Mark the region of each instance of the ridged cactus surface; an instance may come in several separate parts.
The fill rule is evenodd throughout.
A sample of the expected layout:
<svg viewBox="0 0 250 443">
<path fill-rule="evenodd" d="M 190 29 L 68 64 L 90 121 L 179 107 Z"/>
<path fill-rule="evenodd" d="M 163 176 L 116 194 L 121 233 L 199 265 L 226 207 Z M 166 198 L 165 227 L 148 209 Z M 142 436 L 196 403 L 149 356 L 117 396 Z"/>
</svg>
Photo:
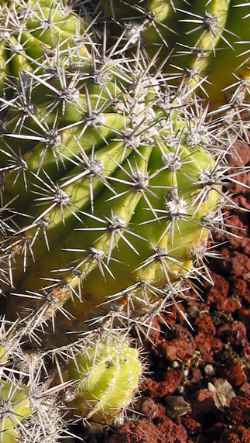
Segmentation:
<svg viewBox="0 0 250 443">
<path fill-rule="evenodd" d="M 27 395 L 27 390 L 24 385 L 16 386 L 14 382 L 0 380 L 0 402 L 1 406 L 0 429 L 0 439 L 1 443 L 16 443 L 18 440 L 17 426 L 21 425 L 22 421 L 29 417 L 32 413 L 28 396 Z"/>
<path fill-rule="evenodd" d="M 51 70 L 58 62 L 60 63 L 64 60 L 68 67 L 74 69 L 76 63 L 85 65 L 88 59 L 88 53 L 86 47 L 80 42 L 86 28 L 84 21 L 79 19 L 71 10 L 66 8 L 61 1 L 57 2 L 53 0 L 45 0 L 38 2 L 36 0 L 22 1 L 12 1 L 9 8 L 3 6 L 0 10 L 0 32 L 1 36 L 0 49 L 0 88 L 3 88 L 3 83 L 7 75 L 16 76 L 21 72 L 34 70 L 39 71 L 43 70 L 44 62 L 48 67 L 51 63 Z"/>
<path fill-rule="evenodd" d="M 250 3 L 239 0 L 196 0 L 192 1 L 180 0 L 151 0 L 138 2 L 122 0 L 117 1 L 109 0 L 101 0 L 101 6 L 113 26 L 111 33 L 121 34 L 128 48 L 138 44 L 152 55 L 159 51 L 161 64 L 165 59 L 165 70 L 171 83 L 175 85 L 184 83 L 203 92 L 203 96 L 208 98 L 213 107 L 220 105 L 231 98 L 233 89 L 227 90 L 229 86 L 243 88 L 249 99 L 249 80 L 250 74 L 249 53 L 250 29 Z"/>
<path fill-rule="evenodd" d="M 139 359 L 138 351 L 129 346 L 127 340 L 112 336 L 97 342 L 96 346 L 85 347 L 84 353 L 76 355 L 74 359 L 67 366 L 65 372 L 66 379 L 71 380 L 75 380 L 78 382 L 72 394 L 72 398 L 69 397 L 68 405 L 81 415 L 98 423 L 112 423 L 115 417 L 131 403 L 134 393 L 137 389 L 142 373 L 142 365 Z"/>
<path fill-rule="evenodd" d="M 1 101 L 2 128 L 0 156 L 1 160 L 2 234 L 3 287 L 8 294 L 7 308 L 12 317 L 16 317 L 16 302 L 22 317 L 38 312 L 38 323 L 47 320 L 58 312 L 67 310 L 79 320 L 81 328 L 85 328 L 85 321 L 107 312 L 115 305 L 119 309 L 129 303 L 129 312 L 144 313 L 171 291 L 184 279 L 197 275 L 197 263 L 206 248 L 211 223 L 223 199 L 221 187 L 225 180 L 227 145 L 231 139 L 230 132 L 224 122 L 209 117 L 196 96 L 184 86 L 177 90 L 167 83 L 160 70 L 155 71 L 155 57 L 151 62 L 139 48 L 131 59 L 124 56 L 118 39 L 116 46 L 107 50 L 105 37 L 101 46 L 91 40 L 90 31 L 86 34 L 83 20 L 62 5 L 48 0 L 44 2 L 12 3 L 11 8 L 2 10 L 18 16 L 18 26 L 13 30 L 14 39 L 23 41 L 23 30 L 29 29 L 25 50 L 21 58 L 3 43 L 6 54 L 10 54 Z M 52 60 L 43 53 L 28 52 L 29 44 L 34 38 L 39 48 L 53 48 Z M 48 29 L 37 18 L 40 13 L 49 19 Z M 77 54 L 73 70 L 68 57 L 70 53 Z"/>
<path fill-rule="evenodd" d="M 39 333 L 49 320 L 54 318 L 57 312 L 66 313 L 64 306 L 65 300 L 76 297 L 79 303 L 81 297 L 77 290 L 82 277 L 82 251 L 67 252 L 66 247 L 85 247 L 86 236 L 81 234 L 84 242 L 77 240 L 77 228 L 83 225 L 84 209 L 92 215 L 97 204 L 96 197 L 109 188 L 114 196 L 113 185 L 107 180 L 127 157 L 119 140 L 112 140 L 127 126 L 127 117 L 115 110 L 116 97 L 126 93 L 120 90 L 115 76 L 120 73 L 112 63 L 108 66 L 94 49 L 90 31 L 85 35 L 88 19 L 82 19 L 60 1 L 23 1 L 3 2 L 0 12 L 1 46 L 1 94 L 0 98 L 1 130 L 0 140 L 1 202 L 0 236 L 1 246 L 1 294 L 5 295 L 5 316 L 23 318 L 12 323 L 1 318 L 0 341 L 0 389 L 1 411 L 0 421 L 1 441 L 5 443 L 30 442 L 58 442 L 63 434 L 72 435 L 66 429 L 65 408 L 70 421 L 73 413 L 66 400 L 69 396 L 67 388 L 80 383 L 79 397 L 81 405 L 76 412 L 87 420 L 100 419 L 102 425 L 115 419 L 133 398 L 134 392 L 138 390 L 141 364 L 138 352 L 126 342 L 120 355 L 122 338 L 112 340 L 112 332 L 104 339 L 98 333 L 98 339 L 86 340 L 64 347 L 63 330 L 56 331 L 60 346 L 54 349 L 44 336 L 42 351 Z M 81 361 L 83 367 L 91 373 L 92 387 L 83 389 L 87 372 L 77 373 L 66 367 L 65 356 Z M 96 364 L 99 350 L 110 353 L 117 371 L 111 371 L 106 361 L 101 374 Z M 105 383 L 105 378 L 117 386 L 107 403 L 102 396 L 101 388 Z M 45 366 L 49 358 L 57 359 L 58 376 L 53 369 L 48 375 Z M 89 398 L 92 389 L 92 400 L 99 391 L 99 406 L 94 410 Z M 93 389 L 93 381 L 97 371 L 100 385 Z M 23 350 L 28 341 L 32 353 Z M 67 374 L 68 381 L 62 382 L 62 373 Z M 120 83 L 127 83 L 122 74 Z M 91 312 L 95 316 L 95 302 Z"/>
<path fill-rule="evenodd" d="M 247 138 L 247 124 L 242 124 L 243 114 L 247 113 L 247 77 L 249 73 L 249 50 L 241 50 L 249 39 L 249 5 L 235 1 L 168 1 L 164 0 L 100 2 L 98 16 L 84 16 L 81 7 L 76 14 L 66 1 L 42 0 L 0 1 L 0 299 L 2 314 L 0 329 L 0 404 L 0 440 L 4 443 L 59 442 L 63 435 L 72 436 L 66 428 L 73 416 L 102 425 L 112 423 L 133 399 L 138 389 L 143 367 L 138 350 L 130 345 L 128 337 L 131 330 L 141 338 L 144 331 L 150 332 L 152 318 L 184 296 L 188 288 L 203 278 L 210 283 L 211 279 L 206 264 L 206 258 L 212 255 L 208 246 L 212 230 L 225 231 L 221 208 L 232 205 L 230 191 L 225 190 L 228 184 L 236 182 L 240 168 L 231 174 L 227 163 L 233 141 Z M 226 100 L 230 96 L 228 104 L 211 111 L 210 106 Z M 115 41 L 108 34 L 114 29 Z M 200 91 L 208 95 L 202 100 Z M 230 86 L 235 75 L 235 85 Z"/>
<path fill-rule="evenodd" d="M 10 326 L 9 322 L 2 321 L 0 341 L 0 349 L 8 347 L 8 359 L 1 359 L 0 388 L 0 405 L 1 409 L 0 420 L 0 443 L 17 443 L 21 442 L 30 443 L 55 443 L 74 435 L 65 427 L 72 422 L 72 417 L 80 417 L 94 427 L 112 424 L 117 418 L 122 416 L 127 406 L 133 401 L 142 377 L 143 366 L 140 354 L 136 348 L 131 346 L 127 337 L 123 337 L 119 332 L 111 331 L 89 335 L 68 346 L 54 349 L 47 352 L 37 350 L 29 351 L 22 349 L 21 343 L 24 339 L 29 327 L 26 323 L 15 323 Z M 45 368 L 48 363 L 56 362 L 56 369 L 50 370 L 49 375 Z"/>
<path fill-rule="evenodd" d="M 51 285 L 59 298 L 70 291 L 76 300 L 75 315 L 85 319 L 96 314 L 96 307 L 116 294 L 143 283 L 161 289 L 192 271 L 195 250 L 206 244 L 208 232 L 205 225 L 205 217 L 216 210 L 219 201 L 220 185 L 213 182 L 213 175 L 216 162 L 212 150 L 208 148 L 210 141 L 205 124 L 197 129 L 198 119 L 180 97 L 169 105 L 166 101 L 171 99 L 169 91 L 155 87 L 162 80 L 157 77 L 150 79 L 139 66 L 135 75 L 127 63 L 117 67 L 112 79 L 99 85 L 88 75 L 84 82 L 63 68 L 52 74 L 21 73 L 14 87 L 8 88 L 12 99 L 4 104 L 4 127 L 1 151 L 4 193 L 4 202 L 12 212 L 11 223 L 15 224 L 14 236 L 3 241 L 4 249 L 9 254 L 10 272 L 9 282 L 17 292 L 42 290 Z M 64 86 L 61 80 L 68 84 L 74 81 L 74 91 L 70 97 L 61 97 Z M 29 113 L 23 116 L 23 105 L 29 97 Z"/>
</svg>

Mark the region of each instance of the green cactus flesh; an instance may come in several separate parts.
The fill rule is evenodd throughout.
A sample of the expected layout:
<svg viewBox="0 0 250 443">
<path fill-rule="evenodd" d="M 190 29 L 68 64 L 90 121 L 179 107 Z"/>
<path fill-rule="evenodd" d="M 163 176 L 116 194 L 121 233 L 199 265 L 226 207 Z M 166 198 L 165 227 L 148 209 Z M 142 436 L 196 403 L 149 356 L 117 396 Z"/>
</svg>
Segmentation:
<svg viewBox="0 0 250 443">
<path fill-rule="evenodd" d="M 95 315 L 97 307 L 116 294 L 143 283 L 159 288 L 187 276 L 192 269 L 195 251 L 206 244 L 208 232 L 204 223 L 205 217 L 216 210 L 220 191 L 213 178 L 216 161 L 208 148 L 210 140 L 203 125 L 197 127 L 198 117 L 192 116 L 187 106 L 173 102 L 171 110 L 165 104 L 170 92 L 159 88 L 161 78 L 150 78 L 144 68 L 139 66 L 133 73 L 128 62 L 110 63 L 108 69 L 95 54 L 94 64 L 99 63 L 98 78 L 92 70 L 72 72 L 63 61 L 53 71 L 44 63 L 42 72 L 23 70 L 13 85 L 8 83 L 7 88 L 10 99 L 2 98 L 3 118 L 0 154 L 4 187 L 4 198 L 15 224 L 15 235 L 3 242 L 5 251 L 9 255 L 11 282 L 13 287 L 22 292 L 43 290 L 49 285 L 45 282 L 57 282 L 56 291 L 61 287 L 64 295 L 77 292 L 80 285 L 83 297 L 80 303 L 78 298 L 70 309 L 79 318 L 86 319 Z"/>
<path fill-rule="evenodd" d="M 2 365 L 6 363 L 7 361 L 7 353 L 8 353 L 5 347 L 0 344 L 0 365 Z"/>
<path fill-rule="evenodd" d="M 32 414 L 29 399 L 27 395 L 27 391 L 25 385 L 16 385 L 10 381 L 0 380 L 0 402 L 1 406 L 0 427 L 0 443 L 17 443 L 20 441 L 18 435 L 18 427 L 23 420 L 27 418 Z"/>
<path fill-rule="evenodd" d="M 62 410 L 68 409 L 66 416 L 79 415 L 94 423 L 109 424 L 129 405 L 138 387 L 143 368 L 137 349 L 133 349 L 127 340 L 131 328 L 137 333 L 151 325 L 152 316 L 176 300 L 176 295 L 185 293 L 191 279 L 209 278 L 209 273 L 203 273 L 211 227 L 224 231 L 220 207 L 227 202 L 231 205 L 230 194 L 223 191 L 223 185 L 234 181 L 235 173 L 229 174 L 227 156 L 237 134 L 245 134 L 240 116 L 229 126 L 222 109 L 211 114 L 195 91 L 207 74 L 214 81 L 206 87 L 212 100 L 224 101 L 224 90 L 238 67 L 236 58 L 243 60 L 244 75 L 249 75 L 249 50 L 242 54 L 240 41 L 234 61 L 232 52 L 238 35 L 249 42 L 249 27 L 241 31 L 239 23 L 245 6 L 235 0 L 193 1 L 187 11 L 187 2 L 162 0 L 105 2 L 106 14 L 115 16 L 121 36 L 110 49 L 106 22 L 81 18 L 64 1 L 48 0 L 0 1 L 0 293 L 5 295 L 3 304 L 6 309 L 0 327 L 0 404 L 0 443 L 16 443 L 33 431 L 37 441 L 57 441 L 62 435 Z M 72 331 L 82 333 L 84 338 L 73 343 Z M 225 76 L 221 74 L 223 62 L 231 66 Z M 23 352 L 27 342 L 36 355 Z M 169 72 L 161 70 L 169 55 Z M 60 381 L 50 368 L 56 363 Z M 218 62 L 219 47 L 223 45 L 223 55 Z M 225 28 L 234 31 L 225 39 Z M 125 331 L 124 338 L 115 334 Z M 250 16 L 246 11 L 246 24 Z M 43 334 L 46 325 L 48 334 Z"/>
<path fill-rule="evenodd" d="M 232 95 L 232 85 L 238 82 L 240 88 L 236 94 L 239 104 L 244 90 L 249 101 L 250 59 L 249 55 L 250 35 L 250 4 L 239 0 L 232 0 L 230 4 L 230 9 L 225 27 L 230 32 L 226 33 L 226 41 L 221 38 L 218 43 L 218 57 L 210 57 L 207 72 L 208 79 L 207 92 L 211 97 L 215 97 L 218 104 L 228 101 Z"/>
<path fill-rule="evenodd" d="M 29 0 L 28 2 L 24 1 L 18 1 L 11 2 L 11 8 L 3 7 L 0 10 L 0 34 L 1 38 L 0 47 L 0 88 L 3 88 L 3 83 L 8 73 L 12 75 L 17 75 L 24 70 L 30 71 L 34 70 L 38 71 L 42 69 L 45 60 L 51 63 L 51 69 L 58 61 L 58 57 L 73 68 L 81 60 L 82 65 L 86 66 L 88 59 L 88 52 L 85 45 L 81 43 L 86 27 L 84 21 L 75 15 L 68 9 L 64 7 L 62 2 L 58 2 L 53 0 L 42 0 L 44 1 Z"/>
<path fill-rule="evenodd" d="M 152 54 L 157 51 L 163 44 L 169 48 L 177 35 L 176 28 L 178 24 L 176 10 L 173 6 L 176 8 L 181 7 L 183 3 L 182 0 L 178 0 L 174 2 L 163 0 L 151 0 L 140 2 L 135 1 L 129 2 L 121 0 L 117 2 L 111 1 L 101 0 L 102 7 L 106 13 L 117 21 L 121 20 L 121 24 L 125 24 L 124 38 L 127 38 L 130 43 L 134 44 L 140 39 L 151 55 Z"/>
<path fill-rule="evenodd" d="M 81 353 L 76 355 L 73 361 L 69 363 L 64 374 L 65 379 L 76 383 L 73 394 L 70 395 L 74 398 L 68 402 L 69 407 L 76 411 L 76 413 L 95 423 L 111 423 L 131 402 L 137 389 L 142 373 L 142 367 L 137 350 L 129 346 L 126 340 L 109 337 L 108 339 L 100 341 L 94 346 L 89 346 Z"/>
<path fill-rule="evenodd" d="M 76 307 L 77 315 L 82 312 L 84 317 L 95 313 L 96 306 L 105 301 L 111 296 L 139 282 L 145 282 L 159 288 L 188 274 L 192 267 L 192 260 L 195 249 L 206 243 L 208 232 L 202 221 L 205 216 L 215 210 L 218 202 L 218 187 L 209 185 L 209 175 L 213 173 L 215 161 L 199 135 L 194 141 L 196 129 L 185 113 L 167 112 L 157 104 L 157 96 L 147 104 L 148 89 L 140 86 L 137 92 L 123 93 L 120 86 L 109 92 L 113 106 L 106 97 L 103 112 L 96 103 L 96 96 L 92 94 L 90 83 L 85 89 L 85 95 L 81 103 L 81 92 L 74 106 L 66 101 L 64 113 L 56 92 L 50 87 L 56 82 L 41 82 L 46 103 L 35 104 L 42 76 L 25 76 L 27 88 L 34 87 L 35 96 L 30 99 L 34 108 L 22 124 L 23 108 L 11 110 L 12 101 L 7 109 L 1 151 L 4 179 L 5 198 L 12 202 L 11 208 L 18 213 L 16 217 L 18 227 L 10 245 L 6 239 L 6 248 L 11 254 L 13 284 L 21 291 L 36 291 L 46 286 L 43 279 L 57 279 L 59 287 L 67 285 L 74 293 L 80 282 L 85 299 Z M 14 103 L 24 98 L 18 83 L 13 99 Z M 47 116 L 46 112 L 55 102 L 57 106 Z M 102 97 L 103 86 L 99 86 L 99 97 Z M 118 101 L 124 108 L 119 114 Z M 79 105 L 79 113 L 74 111 Z"/>
<path fill-rule="evenodd" d="M 223 32 L 226 22 L 229 9 L 230 0 L 214 0 L 210 2 L 198 0 L 194 2 L 190 11 L 183 12 L 179 24 L 182 37 L 177 37 L 177 46 L 176 57 L 173 57 L 173 63 L 179 67 L 192 72 L 190 81 L 191 85 L 198 81 L 202 78 L 202 74 L 206 73 L 209 61 L 209 56 L 214 57 L 217 44 Z"/>
<path fill-rule="evenodd" d="M 154 54 L 161 48 L 159 60 L 165 62 L 166 70 L 172 83 L 176 85 L 184 81 L 191 89 L 200 88 L 215 106 L 223 103 L 230 94 L 225 94 L 224 89 L 229 86 L 235 84 L 235 78 L 248 82 L 250 77 L 249 54 L 250 28 L 249 24 L 250 16 L 250 3 L 237 0 L 195 0 L 188 6 L 184 0 L 175 1 L 169 0 L 150 0 L 142 2 L 128 2 L 124 0 L 117 2 L 102 0 L 101 4 L 106 14 L 115 18 L 115 23 L 119 23 L 118 32 L 124 29 L 123 36 L 128 42 L 128 46 L 139 45 L 145 48 L 150 55 Z"/>
</svg>

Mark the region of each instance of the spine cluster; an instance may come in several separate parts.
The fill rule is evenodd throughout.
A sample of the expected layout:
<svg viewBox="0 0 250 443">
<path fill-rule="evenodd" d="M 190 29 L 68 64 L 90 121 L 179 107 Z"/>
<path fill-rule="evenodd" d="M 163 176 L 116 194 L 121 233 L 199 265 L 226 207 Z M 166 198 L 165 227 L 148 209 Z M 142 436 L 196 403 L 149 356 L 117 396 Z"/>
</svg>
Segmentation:
<svg viewBox="0 0 250 443">
<path fill-rule="evenodd" d="M 0 333 L 0 428 L 3 442 L 55 442 L 68 433 L 67 426 L 75 416 L 97 424 L 110 424 L 131 402 L 138 388 L 143 366 L 138 350 L 129 343 L 128 335 L 131 331 L 142 340 L 143 334 L 150 333 L 152 318 L 186 296 L 187 289 L 203 279 L 211 281 L 205 260 L 213 254 L 207 246 L 214 230 L 225 231 L 222 208 L 233 205 L 229 184 L 236 182 L 240 169 L 230 172 L 228 162 L 234 140 L 247 138 L 248 51 L 231 53 L 240 17 L 247 6 L 227 1 L 193 2 L 190 11 L 183 1 L 103 2 L 96 8 L 81 5 L 76 14 L 66 2 L 49 0 L 14 0 L 0 3 L 0 299 L 3 308 Z M 221 60 L 230 65 L 226 85 L 219 73 Z M 235 72 L 237 55 L 244 59 L 235 84 L 230 83 Z M 232 11 L 236 11 L 237 25 L 232 17 Z M 249 21 L 248 11 L 242 19 Z M 109 29 L 117 36 L 112 40 Z M 247 37 L 243 35 L 240 47 Z M 220 45 L 223 56 L 219 58 Z"/>
</svg>

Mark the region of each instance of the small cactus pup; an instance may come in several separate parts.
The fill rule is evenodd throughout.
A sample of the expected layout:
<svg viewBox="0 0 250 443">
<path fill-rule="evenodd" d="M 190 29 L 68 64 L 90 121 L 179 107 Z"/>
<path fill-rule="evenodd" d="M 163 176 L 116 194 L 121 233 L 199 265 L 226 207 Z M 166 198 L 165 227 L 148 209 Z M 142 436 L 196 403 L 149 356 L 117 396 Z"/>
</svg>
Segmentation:
<svg viewBox="0 0 250 443">
<path fill-rule="evenodd" d="M 110 424 L 119 418 L 133 400 L 138 391 L 143 370 L 145 365 L 139 350 L 131 346 L 126 331 L 117 331 L 112 328 L 109 321 L 105 323 L 105 328 L 94 333 L 90 331 L 81 338 L 66 346 L 59 347 L 42 352 L 36 348 L 25 350 L 25 344 L 31 343 L 27 333 L 29 326 L 28 322 L 16 322 L 12 325 L 0 318 L 2 336 L 0 341 L 6 344 L 8 340 L 11 344 L 8 361 L 4 358 L 1 362 L 0 389 L 0 441 L 6 443 L 15 443 L 21 441 L 39 443 L 43 441 L 50 443 L 57 443 L 62 436 L 70 435 L 67 425 L 80 415 L 87 423 L 104 425 Z M 18 335 L 22 337 L 19 342 L 10 339 Z"/>
<path fill-rule="evenodd" d="M 2 355 L 0 353 L 0 443 L 18 443 L 22 442 L 29 443 L 57 443 L 71 433 L 67 430 L 68 422 L 65 417 L 65 411 L 62 410 L 63 405 L 59 398 L 59 394 L 68 387 L 68 382 L 62 385 L 50 386 L 50 379 L 53 379 L 52 373 L 53 369 L 51 364 L 49 370 L 45 366 L 44 354 L 35 349 L 31 349 L 31 342 L 27 332 L 30 329 L 29 322 L 19 322 L 11 323 L 0 317 L 0 351 Z M 27 343 L 30 349 L 27 352 Z M 37 336 L 32 338 L 37 340 Z"/>
<path fill-rule="evenodd" d="M 69 388 L 66 392 L 65 400 L 72 413 L 84 417 L 87 422 L 101 425 L 110 424 L 117 420 L 134 399 L 135 392 L 137 393 L 143 369 L 138 350 L 130 346 L 127 339 L 117 334 L 111 333 L 100 339 L 94 344 L 89 344 L 81 351 L 75 354 L 73 358 L 67 365 L 62 377 L 71 382 L 75 382 L 72 388 Z"/>
<path fill-rule="evenodd" d="M 0 379 L 0 410 L 1 408 L 0 417 L 0 439 L 1 443 L 16 443 L 20 442 L 19 436 L 18 427 L 21 426 L 22 421 L 26 419 L 32 415 L 32 411 L 28 394 L 28 390 L 25 385 L 13 380 L 6 380 Z"/>
</svg>

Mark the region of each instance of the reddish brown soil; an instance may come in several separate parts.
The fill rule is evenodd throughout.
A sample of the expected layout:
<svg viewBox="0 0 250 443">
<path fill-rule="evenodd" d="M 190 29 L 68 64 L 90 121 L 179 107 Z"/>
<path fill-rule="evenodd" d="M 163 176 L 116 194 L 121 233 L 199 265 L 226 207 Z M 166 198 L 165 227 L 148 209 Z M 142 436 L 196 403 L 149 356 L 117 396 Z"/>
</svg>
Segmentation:
<svg viewBox="0 0 250 443">
<path fill-rule="evenodd" d="M 205 288 L 201 299 L 194 297 L 182 304 L 182 310 L 188 314 L 192 327 L 191 329 L 176 310 L 164 316 L 163 321 L 158 318 L 154 320 L 160 331 L 152 333 L 151 341 L 146 344 L 149 355 L 149 366 L 150 374 L 145 379 L 141 388 L 142 396 L 135 406 L 139 414 L 128 414 L 128 419 L 119 428 L 107 430 L 105 434 L 88 436 L 88 442 L 118 443 L 250 443 L 250 240 L 249 236 L 250 224 L 246 212 L 233 209 L 225 214 L 228 224 L 232 225 L 231 232 L 240 233 L 242 238 L 214 234 L 214 241 L 219 242 L 228 242 L 217 248 L 223 258 L 210 261 L 209 265 L 215 286 Z M 250 194 L 240 183 L 230 187 L 235 194 L 233 201 L 244 209 L 250 209 Z M 238 156 L 231 161 L 233 167 L 250 164 L 250 148 L 247 144 L 237 143 Z M 237 179 L 246 184 L 250 185 L 250 174 L 243 174 Z"/>
</svg>

